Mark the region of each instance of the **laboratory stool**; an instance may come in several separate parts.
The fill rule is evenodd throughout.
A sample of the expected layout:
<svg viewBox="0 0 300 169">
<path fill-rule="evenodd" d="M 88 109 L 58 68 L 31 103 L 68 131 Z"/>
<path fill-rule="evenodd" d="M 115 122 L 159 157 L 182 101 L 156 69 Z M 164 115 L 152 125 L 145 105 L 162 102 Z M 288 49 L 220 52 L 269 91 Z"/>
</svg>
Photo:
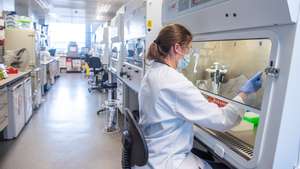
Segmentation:
<svg viewBox="0 0 300 169">
<path fill-rule="evenodd" d="M 105 82 L 102 87 L 102 88 L 111 92 L 108 92 L 112 94 L 111 95 L 108 99 L 109 100 L 114 100 L 114 96 L 117 88 L 117 83 L 111 83 Z M 105 104 L 103 104 L 101 109 L 97 111 L 97 115 L 99 115 L 101 113 L 106 111 L 107 107 Z"/>
<path fill-rule="evenodd" d="M 105 104 L 101 106 L 103 107 L 97 112 L 98 116 L 99 114 L 104 112 L 105 114 L 105 125 L 104 132 L 107 133 L 112 133 L 119 132 L 118 119 L 118 102 L 114 97 L 116 91 L 117 85 L 117 83 L 110 83 L 106 82 L 105 84 L 104 82 L 103 89 L 110 91 L 108 93 L 108 100 L 103 103 Z"/>
<path fill-rule="evenodd" d="M 125 111 L 125 121 L 124 130 L 122 134 L 122 142 L 123 146 L 122 155 L 122 169 L 130 169 L 135 166 L 141 167 L 146 165 L 148 161 L 148 148 L 143 134 L 141 129 L 139 127 L 137 120 L 133 114 L 130 110 L 126 108 Z"/>
<path fill-rule="evenodd" d="M 104 87 L 104 83 L 108 80 L 108 75 L 107 71 L 105 67 L 101 62 L 100 58 L 98 57 L 89 57 L 91 58 L 87 59 L 87 63 L 90 71 L 92 71 L 92 79 L 89 79 L 88 83 L 89 85 L 88 91 L 91 92 L 95 90 L 102 91 L 103 87 Z M 91 75 L 91 72 L 90 73 Z"/>
</svg>

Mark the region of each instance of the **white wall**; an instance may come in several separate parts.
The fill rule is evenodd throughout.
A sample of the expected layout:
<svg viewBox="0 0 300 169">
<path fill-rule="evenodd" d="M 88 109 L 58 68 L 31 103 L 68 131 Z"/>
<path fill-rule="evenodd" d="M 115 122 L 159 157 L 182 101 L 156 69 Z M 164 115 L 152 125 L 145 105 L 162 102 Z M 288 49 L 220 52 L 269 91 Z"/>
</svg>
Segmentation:
<svg viewBox="0 0 300 169">
<path fill-rule="evenodd" d="M 0 0 L 0 10 L 9 11 L 15 11 L 15 0 Z"/>
</svg>

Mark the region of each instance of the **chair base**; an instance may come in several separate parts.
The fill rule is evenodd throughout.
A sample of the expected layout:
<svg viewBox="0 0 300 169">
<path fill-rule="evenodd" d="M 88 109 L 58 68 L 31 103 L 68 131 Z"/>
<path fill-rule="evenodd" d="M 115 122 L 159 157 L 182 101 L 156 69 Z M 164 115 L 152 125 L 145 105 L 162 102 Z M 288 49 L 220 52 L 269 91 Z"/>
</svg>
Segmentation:
<svg viewBox="0 0 300 169">
<path fill-rule="evenodd" d="M 99 115 L 108 110 L 106 109 L 108 108 L 103 107 L 105 108 L 101 108 L 101 109 L 97 111 L 97 115 Z"/>
</svg>

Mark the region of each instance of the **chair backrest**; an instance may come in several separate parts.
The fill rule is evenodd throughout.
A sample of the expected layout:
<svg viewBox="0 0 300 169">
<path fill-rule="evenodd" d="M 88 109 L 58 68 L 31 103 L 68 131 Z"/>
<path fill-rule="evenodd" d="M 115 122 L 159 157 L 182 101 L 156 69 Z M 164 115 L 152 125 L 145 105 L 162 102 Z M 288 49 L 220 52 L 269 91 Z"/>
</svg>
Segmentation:
<svg viewBox="0 0 300 169">
<path fill-rule="evenodd" d="M 101 61 L 99 57 L 89 57 L 87 62 L 90 68 L 96 70 L 96 69 L 100 69 L 102 66 Z"/>
<path fill-rule="evenodd" d="M 142 131 L 141 130 L 136 119 L 132 112 L 128 109 L 125 109 L 125 127 L 128 130 L 131 142 L 130 149 L 130 165 L 133 166 L 143 166 L 147 164 L 148 160 L 148 147 Z"/>
</svg>

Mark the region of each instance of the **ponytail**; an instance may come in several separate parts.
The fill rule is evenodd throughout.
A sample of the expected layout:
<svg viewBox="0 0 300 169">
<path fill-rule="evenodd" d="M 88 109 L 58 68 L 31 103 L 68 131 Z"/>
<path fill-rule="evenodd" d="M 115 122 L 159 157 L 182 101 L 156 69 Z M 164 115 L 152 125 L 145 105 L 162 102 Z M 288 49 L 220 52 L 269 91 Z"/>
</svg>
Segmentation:
<svg viewBox="0 0 300 169">
<path fill-rule="evenodd" d="M 147 59 L 150 60 L 160 60 L 165 58 L 166 56 L 167 58 L 167 53 L 161 50 L 157 43 L 156 42 L 152 42 L 149 48 L 147 55 Z"/>
</svg>

